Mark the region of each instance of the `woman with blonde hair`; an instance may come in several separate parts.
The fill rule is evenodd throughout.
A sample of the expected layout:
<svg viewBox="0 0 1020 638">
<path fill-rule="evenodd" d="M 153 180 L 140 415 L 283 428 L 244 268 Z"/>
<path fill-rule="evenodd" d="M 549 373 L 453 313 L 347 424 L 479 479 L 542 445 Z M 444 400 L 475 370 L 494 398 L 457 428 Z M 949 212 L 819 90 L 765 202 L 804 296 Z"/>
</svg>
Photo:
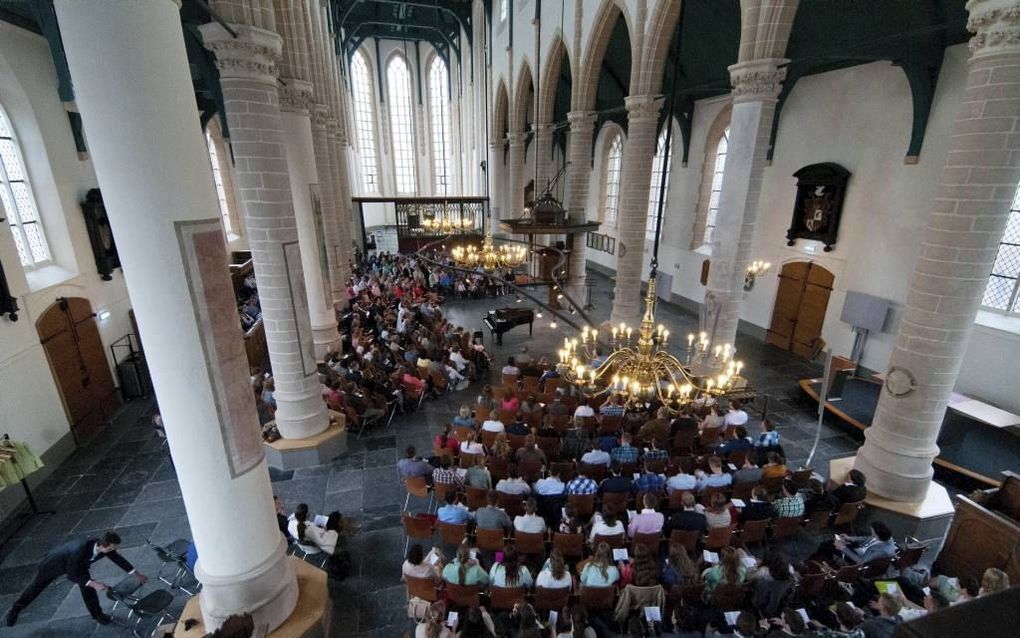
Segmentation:
<svg viewBox="0 0 1020 638">
<path fill-rule="evenodd" d="M 731 512 L 728 505 L 728 501 L 725 495 L 721 492 L 713 492 L 710 497 L 708 506 L 705 511 L 706 522 L 709 528 L 728 527 L 733 524 Z"/>
<path fill-rule="evenodd" d="M 453 417 L 452 422 L 453 426 L 457 427 L 474 428 L 475 426 L 474 420 L 471 415 L 471 410 L 469 406 L 465 404 L 461 405 L 457 416 Z"/>
<path fill-rule="evenodd" d="M 494 458 L 504 460 L 510 460 L 513 455 L 513 451 L 509 444 L 507 437 L 505 433 L 499 433 L 496 437 L 495 441 L 490 452 Z"/>
<path fill-rule="evenodd" d="M 447 615 L 445 602 L 440 600 L 431 604 L 425 614 L 423 622 L 417 625 L 415 632 L 415 638 L 453 638 L 454 634 L 444 624 Z"/>
<path fill-rule="evenodd" d="M 488 574 L 482 569 L 477 560 L 471 556 L 469 545 L 465 542 L 458 546 L 454 560 L 447 564 L 442 571 L 443 579 L 449 583 L 461 585 L 487 585 L 489 580 Z"/>
<path fill-rule="evenodd" d="M 602 542 L 597 547 L 593 556 L 585 565 L 580 574 L 580 580 L 583 585 L 595 587 L 609 587 L 619 581 L 619 570 L 612 562 L 612 553 L 608 543 Z"/>
<path fill-rule="evenodd" d="M 978 595 L 980 596 L 1005 590 L 1010 587 L 1010 582 L 1008 574 L 1002 570 L 997 568 L 987 568 L 983 574 Z"/>
<path fill-rule="evenodd" d="M 550 553 L 549 557 L 538 576 L 535 583 L 536 587 L 548 589 L 573 588 L 573 580 L 567 568 L 565 560 L 562 554 L 558 548 L 553 548 Z"/>
<path fill-rule="evenodd" d="M 487 452 L 481 441 L 476 441 L 475 432 L 468 432 L 464 441 L 460 446 L 459 450 L 461 456 L 466 455 L 483 455 Z"/>
<path fill-rule="evenodd" d="M 704 579 L 706 593 L 710 594 L 719 584 L 742 585 L 746 580 L 747 569 L 741 562 L 736 550 L 731 547 L 725 547 L 720 553 L 720 562 L 704 571 L 702 575 Z"/>
</svg>

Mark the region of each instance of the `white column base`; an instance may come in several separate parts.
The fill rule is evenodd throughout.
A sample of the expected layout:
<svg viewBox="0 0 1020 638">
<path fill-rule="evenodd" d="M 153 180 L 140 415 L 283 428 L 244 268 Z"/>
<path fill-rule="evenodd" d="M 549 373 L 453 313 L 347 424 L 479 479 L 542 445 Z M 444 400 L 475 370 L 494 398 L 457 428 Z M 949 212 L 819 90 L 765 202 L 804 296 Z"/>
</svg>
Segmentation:
<svg viewBox="0 0 1020 638">
<path fill-rule="evenodd" d="M 886 445 L 871 444 L 866 440 L 865 444 L 860 448 L 854 462 L 854 468 L 860 470 L 867 478 L 867 490 L 892 501 L 909 502 L 923 501 L 932 482 L 933 472 L 932 463 L 934 456 L 927 454 L 899 452 L 888 449 Z"/>
<path fill-rule="evenodd" d="M 329 425 L 328 414 L 325 409 L 321 394 L 316 384 L 316 391 L 308 395 L 293 394 L 282 392 L 278 389 L 276 393 L 278 408 L 275 419 L 278 430 L 283 438 L 298 439 L 309 437 L 325 430 Z"/>
<path fill-rule="evenodd" d="M 336 325 L 317 325 L 313 324 L 312 327 L 315 356 L 317 361 L 324 361 L 328 352 L 339 352 L 340 341 Z"/>
<path fill-rule="evenodd" d="M 253 616 L 256 627 L 267 625 L 271 631 L 282 624 L 293 612 L 298 600 L 298 588 L 293 565 L 286 554 L 286 542 L 281 535 L 278 547 L 266 561 L 247 573 L 225 577 L 217 577 L 204 573 L 200 557 L 194 572 L 203 586 L 199 597 L 205 629 L 211 631 L 220 626 L 230 615 L 248 612 Z"/>
</svg>

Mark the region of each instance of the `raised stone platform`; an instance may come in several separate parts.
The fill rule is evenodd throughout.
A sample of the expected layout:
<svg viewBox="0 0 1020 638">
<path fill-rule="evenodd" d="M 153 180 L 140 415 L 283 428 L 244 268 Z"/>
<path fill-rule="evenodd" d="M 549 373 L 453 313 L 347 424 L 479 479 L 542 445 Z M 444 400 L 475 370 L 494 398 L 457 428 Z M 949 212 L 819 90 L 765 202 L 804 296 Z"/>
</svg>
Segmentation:
<svg viewBox="0 0 1020 638">
<path fill-rule="evenodd" d="M 325 572 L 291 555 L 288 560 L 293 562 L 297 578 L 299 593 L 297 604 L 294 610 L 284 623 L 268 634 L 268 638 L 320 638 L 324 635 L 323 622 L 327 604 L 327 580 Z M 174 630 L 173 638 L 200 638 L 207 633 L 203 623 L 199 600 L 201 594 L 191 597 L 185 606 Z M 184 626 L 186 619 L 195 619 L 198 623 L 185 631 Z"/>
<path fill-rule="evenodd" d="M 866 501 L 869 507 L 863 515 L 864 524 L 859 527 L 863 527 L 871 520 L 881 520 L 890 526 L 895 537 L 900 540 L 906 536 L 911 536 L 930 544 L 930 551 L 934 556 L 939 550 L 955 513 L 955 509 L 951 498 L 945 487 L 933 481 L 930 484 L 924 500 L 919 502 L 902 502 L 889 500 L 869 492 Z M 829 466 L 830 487 L 834 487 L 844 482 L 848 472 L 853 468 L 854 456 L 831 460 Z"/>
<path fill-rule="evenodd" d="M 313 436 L 300 439 L 280 439 L 271 443 L 264 443 L 267 459 L 270 466 L 282 470 L 287 470 L 325 464 L 347 450 L 347 439 L 346 420 L 344 415 L 330 410 L 330 415 L 332 423 L 329 428 Z"/>
</svg>

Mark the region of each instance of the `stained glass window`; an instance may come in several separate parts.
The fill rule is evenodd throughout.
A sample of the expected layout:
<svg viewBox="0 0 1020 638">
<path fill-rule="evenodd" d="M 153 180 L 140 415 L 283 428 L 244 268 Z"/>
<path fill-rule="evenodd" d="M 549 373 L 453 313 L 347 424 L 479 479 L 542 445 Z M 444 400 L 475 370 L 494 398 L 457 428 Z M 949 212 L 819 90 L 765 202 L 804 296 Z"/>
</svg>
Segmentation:
<svg viewBox="0 0 1020 638">
<path fill-rule="evenodd" d="M 22 266 L 27 269 L 33 269 L 49 264 L 52 258 L 39 217 L 34 199 L 21 158 L 21 154 L 11 124 L 1 106 L 0 109 L 0 196 L 8 223 L 9 223 Z"/>
</svg>

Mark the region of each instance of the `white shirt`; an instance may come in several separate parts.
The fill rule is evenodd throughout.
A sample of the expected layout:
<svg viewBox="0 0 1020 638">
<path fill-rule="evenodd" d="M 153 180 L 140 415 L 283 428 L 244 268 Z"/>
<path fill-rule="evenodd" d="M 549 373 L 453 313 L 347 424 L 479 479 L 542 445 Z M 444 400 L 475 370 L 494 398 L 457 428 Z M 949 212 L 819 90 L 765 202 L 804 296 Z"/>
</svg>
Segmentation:
<svg viewBox="0 0 1020 638">
<path fill-rule="evenodd" d="M 467 361 L 460 352 L 453 351 L 449 356 L 450 361 L 455 364 L 458 371 L 462 371 L 468 362 Z"/>
<path fill-rule="evenodd" d="M 484 446 L 481 442 L 475 441 L 461 443 L 459 450 L 460 454 L 484 454 Z"/>
<path fill-rule="evenodd" d="M 558 579 L 553 577 L 551 570 L 547 569 L 543 569 L 539 574 L 535 582 L 536 587 L 547 588 L 570 588 L 572 585 L 572 580 L 569 569 L 566 569 L 562 578 Z"/>
<path fill-rule="evenodd" d="M 508 478 L 499 481 L 496 486 L 496 491 L 511 494 L 530 494 L 531 489 L 525 481 L 521 478 L 514 479 Z"/>
<path fill-rule="evenodd" d="M 610 454 L 600 449 L 595 449 L 584 454 L 581 458 L 581 462 L 590 465 L 603 465 L 607 467 L 611 466 L 611 459 Z"/>
<path fill-rule="evenodd" d="M 535 494 L 546 495 L 560 495 L 564 493 L 565 485 L 560 479 L 554 476 L 549 476 L 551 477 L 541 479 L 535 482 L 534 487 Z"/>
<path fill-rule="evenodd" d="M 666 483 L 667 488 L 670 493 L 680 490 L 685 490 L 690 491 L 696 489 L 697 481 L 696 477 L 690 474 L 680 473 L 669 478 Z"/>
<path fill-rule="evenodd" d="M 732 426 L 737 426 L 746 424 L 748 421 L 748 414 L 744 411 L 739 409 L 737 410 L 731 410 L 725 415 L 724 422 L 727 427 Z"/>
<path fill-rule="evenodd" d="M 574 416 L 577 417 L 590 417 L 595 415 L 594 409 L 590 406 L 586 405 L 580 405 L 575 409 Z"/>
<path fill-rule="evenodd" d="M 520 370 L 515 366 L 507 365 L 502 368 L 502 374 L 509 376 L 520 376 Z"/>
<path fill-rule="evenodd" d="M 288 524 L 288 531 L 292 538 L 299 540 L 300 545 L 323 548 L 323 546 L 328 544 L 323 537 L 325 533 L 323 529 L 311 523 L 306 522 L 304 530 L 304 541 L 299 539 L 298 528 L 298 521 L 292 518 Z M 335 549 L 336 542 L 335 532 L 331 543 Z"/>
<path fill-rule="evenodd" d="M 505 432 L 505 426 L 501 421 L 490 419 L 483 422 L 481 429 L 484 431 L 494 432 L 498 433 Z"/>
<path fill-rule="evenodd" d="M 543 518 L 537 515 L 529 515 L 525 514 L 514 517 L 514 527 L 516 531 L 527 533 L 543 533 L 546 529 L 546 524 Z"/>
<path fill-rule="evenodd" d="M 588 539 L 593 542 L 597 535 L 604 536 L 612 536 L 620 534 L 625 534 L 625 529 L 623 524 L 621 521 L 617 520 L 614 526 L 607 526 L 600 516 L 598 516 L 593 525 Z"/>
</svg>

